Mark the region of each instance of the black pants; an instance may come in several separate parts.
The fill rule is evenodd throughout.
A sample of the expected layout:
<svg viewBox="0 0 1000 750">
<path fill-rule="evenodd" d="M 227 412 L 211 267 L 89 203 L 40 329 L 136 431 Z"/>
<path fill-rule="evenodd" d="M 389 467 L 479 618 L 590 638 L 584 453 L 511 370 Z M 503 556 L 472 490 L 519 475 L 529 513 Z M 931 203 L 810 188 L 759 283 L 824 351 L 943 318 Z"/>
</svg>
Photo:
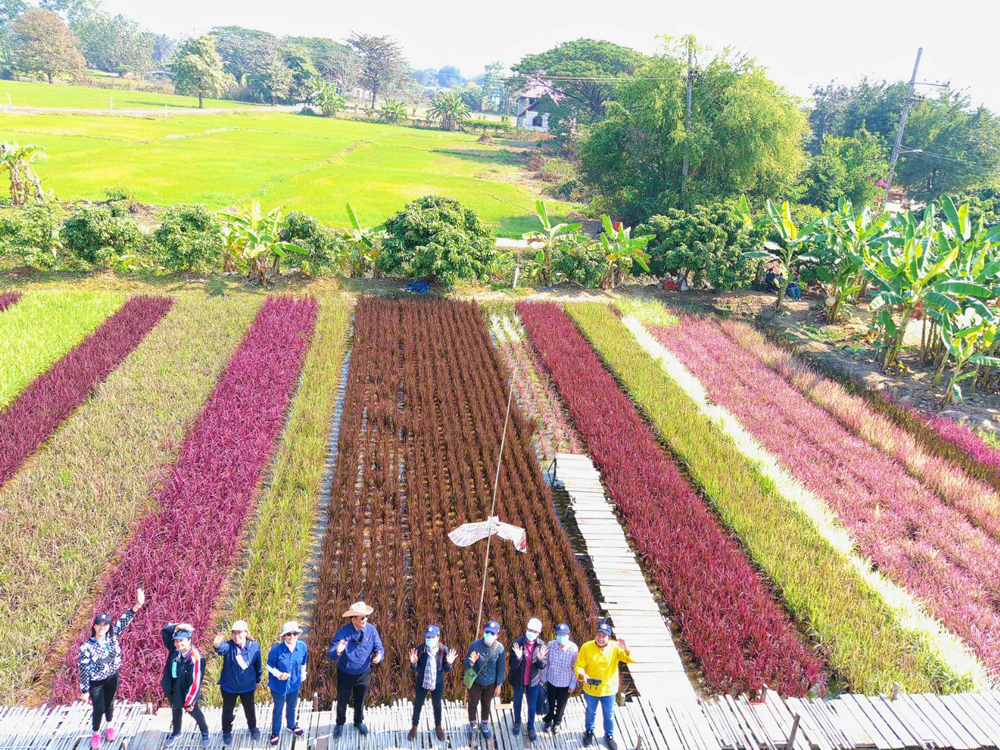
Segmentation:
<svg viewBox="0 0 1000 750">
<path fill-rule="evenodd" d="M 496 685 L 482 685 L 478 683 L 473 683 L 472 687 L 468 689 L 468 714 L 470 723 L 476 723 L 477 719 L 477 709 L 482 722 L 488 722 L 490 718 L 491 707 L 494 694 L 496 689 Z"/>
<path fill-rule="evenodd" d="M 257 728 L 254 702 L 255 690 L 242 693 L 231 693 L 221 689 L 223 702 L 222 715 L 222 730 L 224 735 L 232 733 L 235 709 L 237 701 L 241 702 L 246 719 L 248 729 L 253 730 Z"/>
<path fill-rule="evenodd" d="M 109 724 L 113 717 L 114 701 L 118 685 L 119 675 L 116 673 L 111 676 L 102 680 L 92 681 L 90 685 L 90 696 L 93 710 L 92 719 L 92 731 L 96 733 L 100 727 L 102 718 L 106 718 Z"/>
<path fill-rule="evenodd" d="M 442 703 L 444 684 L 443 679 L 438 686 L 432 690 L 419 686 L 416 689 L 412 722 L 413 726 L 418 726 L 422 708 L 428 694 L 431 696 L 435 723 L 435 727 L 442 727 Z"/>
<path fill-rule="evenodd" d="M 208 726 L 205 718 L 197 701 L 196 701 L 190 715 L 196 722 L 203 736 L 208 736 L 209 732 Z M 182 708 L 172 708 L 172 728 L 174 736 L 180 734 L 182 718 L 184 714 L 189 712 Z"/>
<path fill-rule="evenodd" d="M 557 687 L 547 683 L 548 699 L 549 706 L 548 712 L 544 717 L 544 721 L 548 722 L 552 722 L 556 725 L 560 725 L 568 701 L 569 693 L 569 687 Z"/>
<path fill-rule="evenodd" d="M 336 725 L 343 726 L 346 722 L 346 714 L 349 701 L 353 695 L 354 715 L 354 723 L 359 724 L 363 722 L 364 714 L 364 702 L 367 690 L 369 686 L 371 673 L 369 671 L 359 675 L 354 675 L 338 670 L 337 675 L 337 698 Z"/>
</svg>

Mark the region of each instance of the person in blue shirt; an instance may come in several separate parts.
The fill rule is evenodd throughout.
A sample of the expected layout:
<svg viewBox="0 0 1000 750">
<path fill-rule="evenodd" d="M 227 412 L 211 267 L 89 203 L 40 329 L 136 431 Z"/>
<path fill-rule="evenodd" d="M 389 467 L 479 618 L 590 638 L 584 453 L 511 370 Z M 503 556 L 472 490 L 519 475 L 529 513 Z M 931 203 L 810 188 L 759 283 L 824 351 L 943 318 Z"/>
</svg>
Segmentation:
<svg viewBox="0 0 1000 750">
<path fill-rule="evenodd" d="M 231 637 L 227 640 L 222 632 L 216 636 L 213 644 L 216 652 L 224 658 L 218 683 L 220 687 L 223 703 L 222 718 L 223 746 L 230 746 L 233 741 L 233 724 L 235 708 L 237 701 L 241 703 L 252 738 L 256 741 L 260 739 L 260 732 L 257 727 L 254 701 L 255 691 L 259 687 L 262 677 L 262 658 L 260 646 L 250 635 L 248 622 L 238 619 L 231 628 Z"/>
<path fill-rule="evenodd" d="M 345 723 L 348 703 L 353 694 L 354 701 L 354 726 L 363 737 L 369 733 L 363 721 L 365 696 L 370 682 L 372 667 L 378 665 L 384 657 L 384 648 L 377 628 L 367 620 L 374 610 L 363 601 L 357 601 L 341 616 L 350 618 L 350 622 L 341 627 L 334 635 L 327 656 L 337 664 L 337 706 L 334 738 L 340 738 Z"/>
<path fill-rule="evenodd" d="M 271 746 L 278 746 L 282 720 L 282 709 L 285 708 L 287 727 L 297 737 L 304 737 L 304 730 L 297 726 L 295 711 L 299 695 L 299 691 L 306 677 L 308 656 L 306 644 L 298 639 L 302 631 L 296 621 L 288 621 L 283 624 L 280 641 L 270 648 L 267 660 L 267 670 L 270 676 L 268 685 L 274 705 L 272 719 Z"/>
<path fill-rule="evenodd" d="M 472 742 L 478 729 L 488 741 L 492 736 L 489 724 L 492 701 L 495 697 L 499 697 L 505 674 L 505 659 L 504 646 L 498 639 L 500 624 L 493 619 L 486 623 L 483 633 L 483 637 L 474 641 L 469 648 L 464 664 L 466 670 L 473 670 L 476 676 L 468 690 L 469 741 Z"/>
</svg>

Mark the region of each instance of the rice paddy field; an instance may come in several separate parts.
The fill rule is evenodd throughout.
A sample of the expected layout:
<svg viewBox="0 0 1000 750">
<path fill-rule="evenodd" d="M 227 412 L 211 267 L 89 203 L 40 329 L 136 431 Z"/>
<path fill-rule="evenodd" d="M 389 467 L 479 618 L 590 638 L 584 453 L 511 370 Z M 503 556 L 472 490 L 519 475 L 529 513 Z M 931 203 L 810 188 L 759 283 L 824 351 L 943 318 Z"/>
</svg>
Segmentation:
<svg viewBox="0 0 1000 750">
<path fill-rule="evenodd" d="M 485 616 L 499 620 L 509 643 L 528 616 L 570 623 L 581 641 L 600 613 L 564 507 L 559 510 L 542 471 L 556 452 L 584 453 L 592 459 L 684 654 L 690 677 L 702 693 L 754 694 L 766 686 L 784 695 L 966 691 L 993 685 L 1000 668 L 1000 490 L 995 451 L 962 427 L 847 390 L 745 323 L 672 310 L 655 300 L 621 297 L 607 302 L 394 298 L 347 294 L 327 280 L 277 294 L 232 284 L 118 282 L 96 278 L 73 283 L 43 282 L 0 290 L 0 349 L 33 354 L 0 360 L 0 531 L 17 566 L 0 569 L 0 704 L 70 702 L 76 698 L 75 654 L 96 611 L 120 612 L 142 586 L 149 602 L 123 636 L 122 698 L 156 702 L 162 654 L 158 629 L 168 620 L 190 620 L 202 649 L 235 619 L 248 619 L 255 636 L 269 646 L 284 619 L 301 619 L 311 651 L 308 688 L 326 705 L 334 696 L 334 666 L 323 659 L 344 608 L 363 593 L 372 606 L 388 653 L 373 682 L 372 699 L 387 702 L 410 694 L 409 647 L 431 620 L 442 626 L 442 642 L 463 651 L 475 636 L 481 550 L 450 543 L 448 531 L 487 515 L 499 453 L 499 516 L 527 530 L 527 553 L 499 542 L 485 593 Z M 500 443 L 509 386 L 514 396 L 507 437 Z M 458 698 L 462 683 L 451 676 L 446 692 Z"/>
<path fill-rule="evenodd" d="M 170 107 L 185 108 L 198 108 L 198 97 L 151 92 L 110 89 L 73 85 L 0 80 L 0 106 L 104 110 L 111 109 L 142 109 Z M 205 98 L 203 106 L 213 108 L 236 108 L 253 106 L 241 102 Z"/>
<path fill-rule="evenodd" d="M 200 203 L 215 210 L 257 198 L 266 206 L 306 212 L 329 226 L 342 227 L 349 223 L 345 207 L 349 201 L 367 225 L 377 225 L 411 201 L 428 193 L 455 198 L 473 210 L 501 236 L 516 237 L 538 225 L 533 211 L 539 187 L 527 180 L 505 142 L 479 143 L 477 135 L 307 116 L 288 112 L 256 111 L 250 107 L 234 107 L 230 114 L 151 114 L 147 116 L 104 116 L 79 113 L 40 114 L 0 112 L 0 130 L 8 140 L 45 146 L 49 158 L 35 165 L 44 185 L 62 201 L 103 200 L 107 186 L 124 186 L 140 201 L 149 204 Z M 10 93 L 32 106 L 74 106 L 75 98 L 106 107 L 105 91 L 65 86 L 37 89 L 44 84 L 0 84 L 0 104 L 6 98 L 3 85 L 37 87 Z M 560 201 L 547 201 L 550 213 L 564 215 L 576 206 Z M 133 97 L 132 92 L 114 92 L 115 96 Z M 66 92 L 66 103 L 52 100 Z"/>
</svg>

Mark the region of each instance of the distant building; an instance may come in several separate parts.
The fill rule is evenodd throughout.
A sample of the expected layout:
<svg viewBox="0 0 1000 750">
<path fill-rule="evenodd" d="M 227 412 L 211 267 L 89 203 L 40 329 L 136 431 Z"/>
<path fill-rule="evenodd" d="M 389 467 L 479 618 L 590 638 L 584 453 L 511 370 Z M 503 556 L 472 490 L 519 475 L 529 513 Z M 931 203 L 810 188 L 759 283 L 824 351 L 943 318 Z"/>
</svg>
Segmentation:
<svg viewBox="0 0 1000 750">
<path fill-rule="evenodd" d="M 518 97 L 516 126 L 520 129 L 539 132 L 548 132 L 549 113 L 539 113 L 535 107 L 541 99 L 549 94 L 549 90 L 543 83 L 529 81 L 528 85 Z"/>
</svg>

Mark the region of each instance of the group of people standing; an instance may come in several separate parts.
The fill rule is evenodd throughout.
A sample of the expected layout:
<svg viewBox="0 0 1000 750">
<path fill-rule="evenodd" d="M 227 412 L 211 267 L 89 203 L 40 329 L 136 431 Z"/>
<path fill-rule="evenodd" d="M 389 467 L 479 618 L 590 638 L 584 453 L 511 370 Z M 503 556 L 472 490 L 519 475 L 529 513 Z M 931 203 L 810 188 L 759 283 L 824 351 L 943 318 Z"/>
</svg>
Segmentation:
<svg viewBox="0 0 1000 750">
<path fill-rule="evenodd" d="M 556 624 L 552 641 L 541 639 L 543 624 L 531 617 L 523 634 L 514 639 L 508 653 L 499 638 L 501 624 L 491 619 L 465 654 L 463 680 L 467 690 L 470 744 L 479 732 L 485 738 L 491 738 L 489 722 L 493 699 L 499 696 L 506 679 L 513 689 L 515 736 L 521 733 L 522 711 L 526 706 L 526 731 L 530 741 L 537 739 L 536 716 L 540 702 L 547 706 L 542 731 L 559 732 L 569 696 L 581 685 L 586 705 L 584 746 L 593 745 L 598 705 L 602 708 L 605 740 L 610 750 L 615 750 L 613 711 L 619 684 L 619 664 L 633 662 L 624 641 L 611 641 L 611 626 L 600 622 L 593 639 L 577 647 L 566 623 Z M 307 672 L 308 650 L 297 621 L 284 622 L 278 642 L 270 647 L 265 662 L 260 644 L 251 636 L 247 622 L 235 621 L 228 638 L 223 633 L 214 637 L 214 649 L 222 658 L 219 683 L 223 703 L 222 722 L 224 747 L 232 744 L 235 707 L 241 703 L 252 739 L 259 740 L 254 698 L 266 669 L 273 706 L 270 745 L 278 746 L 283 720 L 288 730 L 300 738 L 305 733 L 295 720 L 298 697 Z M 337 665 L 337 696 L 334 738 L 342 735 L 349 703 L 353 700 L 353 724 L 361 736 L 369 733 L 364 721 L 365 700 L 374 667 L 384 660 L 385 650 L 376 626 L 368 621 L 374 609 L 360 600 L 341 615 L 349 620 L 334 635 L 326 656 Z M 113 712 L 121 661 L 119 637 L 145 602 L 141 588 L 133 606 L 112 623 L 109 613 L 96 615 L 90 637 L 79 649 L 80 696 L 93 704 L 91 748 L 99 750 L 102 740 L 114 741 Z M 206 659 L 194 644 L 194 626 L 185 622 L 165 624 L 160 635 L 167 653 L 160 685 L 172 711 L 172 732 L 164 744 L 170 748 L 179 738 L 184 713 L 192 717 L 202 733 L 202 748 L 210 747 L 208 726 L 200 706 Z M 459 653 L 442 644 L 440 627 L 431 623 L 425 628 L 423 645 L 409 649 L 409 660 L 414 679 L 414 706 L 409 741 L 416 739 L 422 707 L 430 696 L 437 738 L 445 740 L 442 721 L 445 674 L 451 671 Z"/>
</svg>

